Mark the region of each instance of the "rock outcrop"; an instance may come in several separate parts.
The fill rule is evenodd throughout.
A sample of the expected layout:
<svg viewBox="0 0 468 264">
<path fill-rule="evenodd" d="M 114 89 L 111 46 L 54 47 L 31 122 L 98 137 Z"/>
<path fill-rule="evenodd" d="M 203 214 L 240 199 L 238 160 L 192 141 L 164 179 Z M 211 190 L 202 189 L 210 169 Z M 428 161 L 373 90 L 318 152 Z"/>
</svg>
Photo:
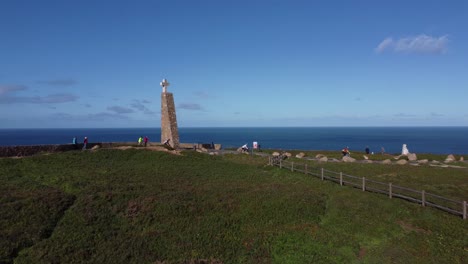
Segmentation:
<svg viewBox="0 0 468 264">
<path fill-rule="evenodd" d="M 298 158 L 302 159 L 305 155 L 305 153 L 301 152 L 295 156 L 297 157 L 295 158 Z"/>
<path fill-rule="evenodd" d="M 404 165 L 408 164 L 408 161 L 403 159 L 396 161 L 396 164 L 400 165 Z"/>
<path fill-rule="evenodd" d="M 347 163 L 351 162 L 355 162 L 357 160 L 353 158 L 348 156 L 343 156 L 342 161 L 345 162 L 349 162 Z"/>
<path fill-rule="evenodd" d="M 453 162 L 456 161 L 456 157 L 455 159 L 454 155 L 450 154 L 451 155 L 448 155 L 444 162 L 447 163 Z"/>
<path fill-rule="evenodd" d="M 417 155 L 414 153 L 409 153 L 407 156 L 409 161 L 416 161 L 417 159 Z"/>
<path fill-rule="evenodd" d="M 317 160 L 320 162 L 327 162 L 328 160 L 329 159 L 325 156 L 322 157 Z"/>
</svg>

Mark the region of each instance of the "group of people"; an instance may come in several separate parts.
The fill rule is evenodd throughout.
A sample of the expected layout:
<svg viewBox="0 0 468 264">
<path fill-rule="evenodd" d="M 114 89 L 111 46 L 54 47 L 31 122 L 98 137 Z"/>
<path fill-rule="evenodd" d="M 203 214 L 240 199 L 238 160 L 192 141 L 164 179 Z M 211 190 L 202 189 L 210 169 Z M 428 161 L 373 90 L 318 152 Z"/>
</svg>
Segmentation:
<svg viewBox="0 0 468 264">
<path fill-rule="evenodd" d="M 402 155 L 408 155 L 410 153 L 408 149 L 406 144 L 403 144 L 402 149 Z M 343 156 L 350 156 L 350 154 L 349 147 L 344 147 L 346 148 L 343 148 L 341 152 L 342 152 Z M 369 146 L 366 146 L 365 151 L 366 154 L 374 154 L 374 152 L 370 152 L 370 150 Z M 381 153 L 382 155 L 386 152 L 385 151 L 384 147 L 381 147 Z"/>
<path fill-rule="evenodd" d="M 144 147 L 146 147 L 149 140 L 149 139 L 146 135 L 144 138 L 140 136 L 138 139 L 138 144 L 139 146 L 142 145 L 142 141 L 144 145 Z"/>
<path fill-rule="evenodd" d="M 346 148 L 343 148 L 341 152 L 342 152 L 343 156 L 350 156 L 351 152 L 350 154 L 349 147 L 344 147 Z M 365 151 L 365 152 L 367 155 L 370 154 L 374 154 L 374 152 L 370 152 L 370 150 L 369 146 L 366 146 Z M 383 154 L 385 150 L 384 149 L 382 146 L 382 152 L 381 150 L 382 154 Z"/>
<path fill-rule="evenodd" d="M 149 139 L 146 135 L 144 138 L 140 136 L 138 140 L 138 145 L 142 145 L 143 142 L 144 146 L 145 147 L 146 147 L 148 143 Z M 86 150 L 87 149 L 88 141 L 88 137 L 85 136 L 83 141 L 83 145 L 82 150 Z M 76 146 L 74 147 L 77 148 L 78 144 L 77 137 L 73 137 L 72 144 Z"/>
<path fill-rule="evenodd" d="M 88 142 L 88 138 L 86 137 L 84 137 L 82 150 L 85 150 L 87 147 Z M 72 141 L 72 144 L 76 146 L 75 147 L 76 149 L 78 144 L 77 140 L 77 137 L 74 137 Z"/>
</svg>

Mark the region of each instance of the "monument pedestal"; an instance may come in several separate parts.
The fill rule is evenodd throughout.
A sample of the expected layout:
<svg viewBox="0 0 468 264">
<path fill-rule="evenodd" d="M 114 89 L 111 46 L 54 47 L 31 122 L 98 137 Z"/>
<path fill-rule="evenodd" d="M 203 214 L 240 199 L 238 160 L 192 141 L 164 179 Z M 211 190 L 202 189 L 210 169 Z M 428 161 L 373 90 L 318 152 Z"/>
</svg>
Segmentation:
<svg viewBox="0 0 468 264">
<path fill-rule="evenodd" d="M 177 122 L 176 115 L 174 100 L 172 93 L 164 92 L 164 90 L 161 94 L 161 143 L 165 143 L 169 144 L 172 148 L 177 148 L 179 145 L 179 138 Z"/>
</svg>

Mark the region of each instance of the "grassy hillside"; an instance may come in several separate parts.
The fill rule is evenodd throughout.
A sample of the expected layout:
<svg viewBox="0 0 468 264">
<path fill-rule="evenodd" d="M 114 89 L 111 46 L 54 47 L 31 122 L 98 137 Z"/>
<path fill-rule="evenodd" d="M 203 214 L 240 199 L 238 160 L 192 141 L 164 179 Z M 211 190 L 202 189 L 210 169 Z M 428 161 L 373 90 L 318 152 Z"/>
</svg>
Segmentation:
<svg viewBox="0 0 468 264">
<path fill-rule="evenodd" d="M 95 152 L 72 152 L 16 159 L 0 159 L 0 263 L 78 263 L 82 262 L 95 263 L 466 263 L 468 259 L 468 223 L 455 216 L 433 209 L 371 193 L 365 193 L 307 176 L 268 166 L 265 158 L 242 155 L 211 156 L 187 151 L 179 156 L 166 153 L 132 149 L 128 150 L 102 150 Z M 404 182 L 404 186 L 433 186 L 442 195 L 467 196 L 467 170 L 440 168 L 422 168 L 368 164 L 326 164 L 325 166 L 359 176 L 387 178 Z M 318 168 L 323 164 L 310 163 Z"/>
</svg>

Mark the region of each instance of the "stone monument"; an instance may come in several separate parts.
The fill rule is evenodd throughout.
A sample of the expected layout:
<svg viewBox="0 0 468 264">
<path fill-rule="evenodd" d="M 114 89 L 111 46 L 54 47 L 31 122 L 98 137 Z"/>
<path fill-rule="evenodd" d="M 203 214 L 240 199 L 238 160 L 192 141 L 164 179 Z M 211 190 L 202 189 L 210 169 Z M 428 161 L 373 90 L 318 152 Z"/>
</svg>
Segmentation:
<svg viewBox="0 0 468 264">
<path fill-rule="evenodd" d="M 173 95 L 172 93 L 167 92 L 167 89 L 170 84 L 164 78 L 160 84 L 162 86 L 161 101 L 161 143 L 167 145 L 171 146 L 173 148 L 177 148 L 179 145 L 179 139 L 178 128 L 177 124 L 175 107 Z"/>
</svg>

